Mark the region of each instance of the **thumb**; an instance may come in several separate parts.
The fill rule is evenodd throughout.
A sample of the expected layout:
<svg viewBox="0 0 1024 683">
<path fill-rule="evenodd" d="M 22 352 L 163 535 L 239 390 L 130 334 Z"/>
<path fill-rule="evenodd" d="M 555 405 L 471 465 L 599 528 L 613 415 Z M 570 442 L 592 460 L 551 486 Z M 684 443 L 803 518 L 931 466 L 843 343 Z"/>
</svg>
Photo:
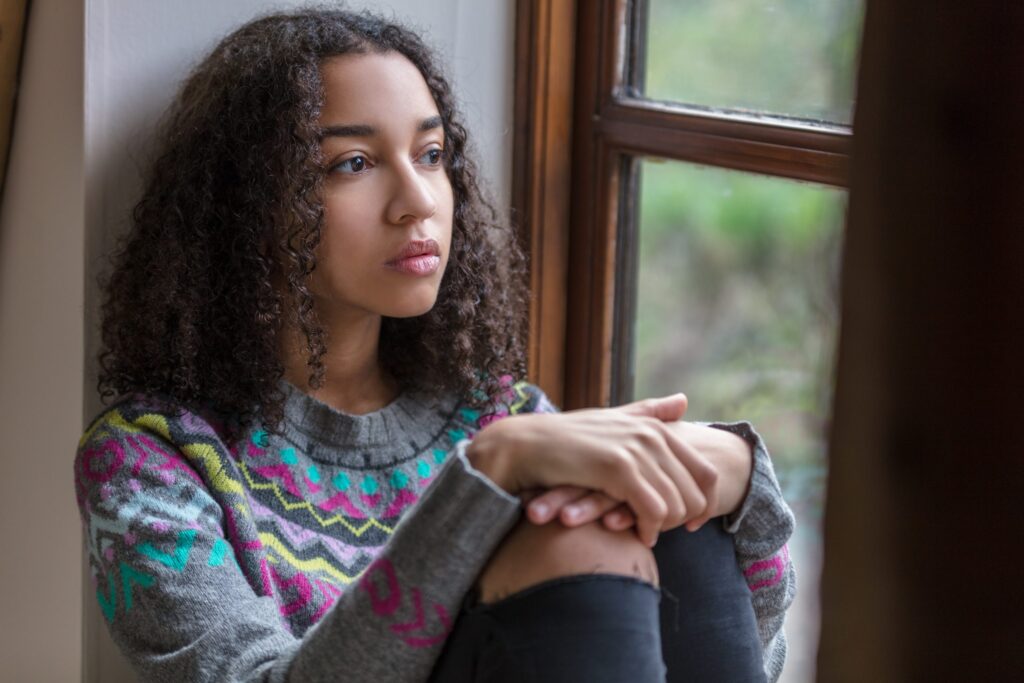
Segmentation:
<svg viewBox="0 0 1024 683">
<path fill-rule="evenodd" d="M 688 407 L 688 399 L 682 392 L 665 397 L 646 399 L 623 405 L 619 409 L 631 415 L 649 417 L 653 417 L 665 422 L 681 420 Z"/>
</svg>

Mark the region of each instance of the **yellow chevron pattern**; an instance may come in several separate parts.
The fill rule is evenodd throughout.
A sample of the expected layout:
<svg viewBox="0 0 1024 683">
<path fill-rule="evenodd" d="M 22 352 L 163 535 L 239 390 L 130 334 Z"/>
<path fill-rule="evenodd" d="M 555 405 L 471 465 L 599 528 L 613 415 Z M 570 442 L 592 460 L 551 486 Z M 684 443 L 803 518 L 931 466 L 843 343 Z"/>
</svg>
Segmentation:
<svg viewBox="0 0 1024 683">
<path fill-rule="evenodd" d="M 530 398 L 527 388 L 529 386 L 527 382 L 519 382 L 512 387 L 518 395 L 518 400 L 510 406 L 510 414 L 515 415 L 529 402 Z"/>
<path fill-rule="evenodd" d="M 273 550 L 295 568 L 304 572 L 322 572 L 334 577 L 339 584 L 348 585 L 360 575 L 349 576 L 339 570 L 322 557 L 306 560 L 300 559 L 290 552 L 285 545 L 276 536 L 269 532 L 260 532 L 259 537 L 262 543 Z"/>
<path fill-rule="evenodd" d="M 160 435 L 167 443 L 172 443 L 169 427 L 164 416 L 157 414 L 150 413 L 139 416 L 132 424 L 132 426 L 145 429 Z M 141 431 L 137 429 L 134 431 Z"/>
<path fill-rule="evenodd" d="M 226 493 L 243 494 L 244 490 L 241 483 L 231 478 L 224 470 L 223 465 L 216 449 L 207 444 L 193 443 L 181 446 L 181 451 L 191 460 L 202 463 L 210 477 L 211 483 L 216 490 Z"/>
<path fill-rule="evenodd" d="M 98 432 L 105 432 L 113 437 L 117 434 L 137 434 L 147 432 L 158 435 L 169 444 L 173 444 L 167 419 L 161 415 L 153 413 L 144 414 L 129 423 L 118 410 L 113 410 L 102 420 L 98 421 L 84 433 L 79 443 L 79 449 Z M 192 443 L 180 446 L 180 451 L 190 460 L 202 466 L 209 476 L 210 483 L 218 492 L 244 495 L 243 485 L 228 475 L 216 449 L 209 444 Z M 235 508 L 245 517 L 251 516 L 248 506 L 243 503 L 236 503 Z"/>
<path fill-rule="evenodd" d="M 239 462 L 241 470 L 250 488 L 254 490 L 270 490 L 289 513 L 294 510 L 305 509 L 325 528 L 338 524 L 342 525 L 357 537 L 361 537 L 368 529 L 376 527 L 388 534 L 393 533 L 394 528 L 380 522 L 374 518 L 370 518 L 363 524 L 357 527 L 340 515 L 336 514 L 326 518 L 321 516 L 313 505 L 307 501 L 292 502 L 287 499 L 276 482 L 261 483 L 254 480 L 244 462 Z"/>
<path fill-rule="evenodd" d="M 115 433 L 119 431 L 129 433 L 136 433 L 140 430 L 127 422 L 118 410 L 112 410 L 102 419 L 95 422 L 83 435 L 79 442 L 78 447 L 81 448 L 92 438 L 95 433 L 105 431 L 109 433 Z"/>
</svg>

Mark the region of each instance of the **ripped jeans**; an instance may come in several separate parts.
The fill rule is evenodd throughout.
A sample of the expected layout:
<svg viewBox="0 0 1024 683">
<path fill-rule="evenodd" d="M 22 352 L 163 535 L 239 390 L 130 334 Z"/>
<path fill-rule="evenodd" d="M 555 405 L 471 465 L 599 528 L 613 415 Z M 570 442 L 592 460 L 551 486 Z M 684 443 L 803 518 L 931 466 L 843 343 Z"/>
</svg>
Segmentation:
<svg viewBox="0 0 1024 683">
<path fill-rule="evenodd" d="M 491 604 L 482 604 L 474 591 L 467 595 L 458 619 L 429 680 L 433 683 L 671 683 L 764 681 L 762 654 L 749 590 L 736 561 L 732 539 L 716 518 L 692 534 L 683 527 L 661 534 L 654 550 L 660 576 L 660 588 L 638 578 L 611 574 L 574 575 L 542 582 Z"/>
</svg>

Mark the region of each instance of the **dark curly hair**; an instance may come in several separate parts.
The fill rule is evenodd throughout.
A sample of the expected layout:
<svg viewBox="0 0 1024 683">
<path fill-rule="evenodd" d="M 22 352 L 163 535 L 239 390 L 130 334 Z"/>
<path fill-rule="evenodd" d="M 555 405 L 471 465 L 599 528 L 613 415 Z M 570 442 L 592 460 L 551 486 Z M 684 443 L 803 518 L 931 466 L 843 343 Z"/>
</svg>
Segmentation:
<svg viewBox="0 0 1024 683">
<path fill-rule="evenodd" d="M 383 319 L 379 360 L 404 389 L 452 390 L 477 407 L 499 394 L 502 375 L 524 375 L 525 259 L 514 233 L 480 191 L 477 168 L 467 152 L 467 132 L 459 121 L 451 88 L 440 72 L 432 52 L 414 32 L 371 13 L 315 8 L 260 17 L 230 34 L 190 74 L 160 126 L 156 157 L 144 181 L 144 194 L 132 212 L 132 226 L 113 255 L 111 271 L 104 285 L 99 390 L 103 400 L 131 392 L 166 397 L 180 405 L 209 409 L 243 427 L 259 421 L 274 428 L 282 418 L 284 396 L 279 383 L 285 373 L 278 344 L 286 325 L 296 325 L 306 340 L 311 387 L 323 386 L 326 341 L 306 282 L 314 269 L 322 224 L 321 186 L 326 173 L 317 121 L 324 97 L 319 68 L 324 60 L 335 55 L 399 52 L 422 73 L 441 115 L 446 142 L 446 170 L 455 197 L 450 258 L 434 308 L 422 317 Z"/>
</svg>

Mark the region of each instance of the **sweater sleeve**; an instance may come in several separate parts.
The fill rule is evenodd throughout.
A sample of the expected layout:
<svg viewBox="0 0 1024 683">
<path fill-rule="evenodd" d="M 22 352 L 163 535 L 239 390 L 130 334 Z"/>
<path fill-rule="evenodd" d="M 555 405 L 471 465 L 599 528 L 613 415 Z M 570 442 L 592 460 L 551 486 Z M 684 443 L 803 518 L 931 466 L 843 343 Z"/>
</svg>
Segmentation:
<svg viewBox="0 0 1024 683">
<path fill-rule="evenodd" d="M 768 681 L 776 681 L 781 674 L 787 651 L 786 637 L 782 628 L 786 611 L 795 598 L 796 582 L 795 573 L 789 557 L 787 542 L 794 530 L 795 518 L 783 497 L 765 443 L 749 422 L 700 423 L 736 434 L 748 442 L 752 450 L 754 459 L 749 490 L 738 511 L 722 519 L 726 530 L 733 534 L 736 556 L 750 589 L 763 653 L 765 673 Z M 529 412 L 556 412 L 557 408 L 552 405 L 542 390 L 532 385 L 521 384 L 516 386 Z"/>
<path fill-rule="evenodd" d="M 270 584 L 280 581 L 273 566 L 249 567 L 243 557 L 236 557 L 233 530 L 245 522 L 244 505 L 234 496 L 243 490 L 229 463 L 210 443 L 175 443 L 162 417 L 150 415 L 130 423 L 115 410 L 85 433 L 75 461 L 76 491 L 97 597 L 113 639 L 144 681 L 345 681 L 422 681 L 427 679 L 464 596 L 491 552 L 519 517 L 519 503 L 472 469 L 460 449 L 449 459 L 416 506 L 402 519 L 384 550 L 301 639 L 292 634 L 281 615 L 289 608 L 273 599 Z M 302 592 L 303 585 L 283 587 Z"/>
<path fill-rule="evenodd" d="M 751 447 L 754 459 L 749 490 L 739 509 L 723 519 L 726 530 L 733 534 L 737 558 L 750 590 L 763 652 L 767 681 L 776 681 L 781 674 L 787 651 L 787 642 L 783 627 L 784 617 L 795 596 L 796 580 L 794 569 L 790 560 L 787 542 L 794 530 L 795 517 L 783 498 L 768 452 L 762 439 L 749 422 L 707 423 L 711 427 L 725 430 L 742 437 Z"/>
</svg>

